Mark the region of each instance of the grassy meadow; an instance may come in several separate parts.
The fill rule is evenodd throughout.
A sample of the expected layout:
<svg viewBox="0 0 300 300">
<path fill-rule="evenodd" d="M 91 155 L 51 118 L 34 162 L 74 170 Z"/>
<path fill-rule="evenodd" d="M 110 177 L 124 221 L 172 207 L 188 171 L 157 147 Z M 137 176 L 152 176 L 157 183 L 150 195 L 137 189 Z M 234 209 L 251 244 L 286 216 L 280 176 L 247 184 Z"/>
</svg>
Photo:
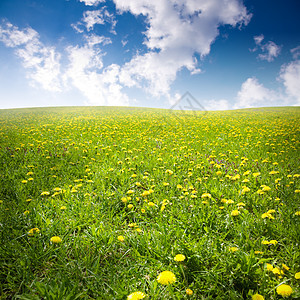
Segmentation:
<svg viewBox="0 0 300 300">
<path fill-rule="evenodd" d="M 254 299 L 300 299 L 300 178 L 299 161 L 300 107 L 265 108 L 218 112 L 181 113 L 169 110 L 108 107 L 65 107 L 0 110 L 0 298 L 5 299 Z"/>
</svg>

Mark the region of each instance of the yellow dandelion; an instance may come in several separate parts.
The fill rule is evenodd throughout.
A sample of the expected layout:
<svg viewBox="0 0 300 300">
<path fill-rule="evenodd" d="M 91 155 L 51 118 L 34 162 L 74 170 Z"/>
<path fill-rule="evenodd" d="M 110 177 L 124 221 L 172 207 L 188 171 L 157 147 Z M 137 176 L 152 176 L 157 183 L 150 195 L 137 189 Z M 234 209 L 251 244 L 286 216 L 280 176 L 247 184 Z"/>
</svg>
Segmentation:
<svg viewBox="0 0 300 300">
<path fill-rule="evenodd" d="M 282 267 L 287 271 L 290 269 L 286 264 L 282 263 Z"/>
<path fill-rule="evenodd" d="M 29 230 L 28 234 L 29 236 L 33 236 L 35 233 L 39 233 L 40 232 L 39 228 L 33 228 Z"/>
<path fill-rule="evenodd" d="M 124 242 L 125 239 L 124 236 L 121 235 L 116 238 L 121 242 Z"/>
<path fill-rule="evenodd" d="M 231 212 L 231 216 L 238 216 L 239 215 L 239 211 L 238 210 L 234 210 Z"/>
<path fill-rule="evenodd" d="M 152 202 L 150 202 L 149 201 L 148 206 L 152 207 L 156 205 Z"/>
<path fill-rule="evenodd" d="M 45 191 L 41 193 L 41 196 L 46 196 L 50 195 L 50 192 L 46 191 Z"/>
<path fill-rule="evenodd" d="M 161 272 L 158 276 L 157 279 L 158 282 L 164 285 L 168 285 L 173 283 L 176 281 L 176 277 L 175 274 L 170 271 L 165 271 Z"/>
<path fill-rule="evenodd" d="M 296 216 L 300 216 L 300 211 L 298 211 L 296 212 L 295 213 Z"/>
<path fill-rule="evenodd" d="M 182 254 L 178 254 L 174 257 L 174 261 L 180 262 L 184 261 L 186 257 L 184 257 L 186 256 Z"/>
<path fill-rule="evenodd" d="M 137 300 L 145 298 L 146 295 L 142 292 L 140 291 L 136 291 L 138 292 L 131 293 L 131 294 L 127 296 L 127 300 Z"/>
<path fill-rule="evenodd" d="M 276 289 L 277 294 L 281 295 L 283 297 L 287 297 L 291 295 L 293 291 L 291 287 L 289 285 L 283 284 L 279 286 Z"/>
<path fill-rule="evenodd" d="M 193 294 L 193 291 L 190 289 L 186 289 L 186 294 L 190 296 L 191 295 Z"/>
<path fill-rule="evenodd" d="M 237 247 L 231 247 L 230 246 L 229 251 L 233 253 L 239 250 L 238 249 Z"/>
<path fill-rule="evenodd" d="M 266 266 L 268 271 L 272 271 L 274 268 L 271 264 L 267 263 Z"/>
<path fill-rule="evenodd" d="M 62 242 L 62 239 L 58 236 L 54 236 L 50 238 L 50 241 L 55 244 L 58 244 Z"/>
<path fill-rule="evenodd" d="M 264 300 L 265 298 L 261 295 L 257 293 L 253 295 L 252 296 L 252 300 Z"/>
<path fill-rule="evenodd" d="M 300 272 L 297 272 L 294 277 L 297 279 L 300 279 Z"/>
</svg>

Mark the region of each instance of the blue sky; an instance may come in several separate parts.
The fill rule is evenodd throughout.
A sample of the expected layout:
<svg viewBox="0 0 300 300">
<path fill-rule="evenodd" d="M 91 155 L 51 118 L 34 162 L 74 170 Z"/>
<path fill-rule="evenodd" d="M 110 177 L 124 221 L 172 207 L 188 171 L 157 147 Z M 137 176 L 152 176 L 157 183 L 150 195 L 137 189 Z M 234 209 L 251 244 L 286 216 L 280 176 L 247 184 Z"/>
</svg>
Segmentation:
<svg viewBox="0 0 300 300">
<path fill-rule="evenodd" d="M 187 90 L 208 110 L 287 105 L 300 105 L 300 2 L 296 0 L 200 0 L 109 0 L 0 0 L 0 108 L 82 105 L 121 105 L 170 108 Z"/>
</svg>

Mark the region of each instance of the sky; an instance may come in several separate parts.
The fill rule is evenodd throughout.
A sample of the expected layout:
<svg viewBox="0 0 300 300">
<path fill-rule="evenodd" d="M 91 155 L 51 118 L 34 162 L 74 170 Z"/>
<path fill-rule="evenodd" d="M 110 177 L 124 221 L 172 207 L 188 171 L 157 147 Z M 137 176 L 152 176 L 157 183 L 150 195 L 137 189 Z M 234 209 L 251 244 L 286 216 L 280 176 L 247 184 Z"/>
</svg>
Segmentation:
<svg viewBox="0 0 300 300">
<path fill-rule="evenodd" d="M 206 110 L 221 110 L 273 106 L 300 106 L 300 0 L 117 0 L 0 0 L 0 108 L 64 106 L 129 106 L 169 108 L 179 103 L 187 92 Z"/>
</svg>

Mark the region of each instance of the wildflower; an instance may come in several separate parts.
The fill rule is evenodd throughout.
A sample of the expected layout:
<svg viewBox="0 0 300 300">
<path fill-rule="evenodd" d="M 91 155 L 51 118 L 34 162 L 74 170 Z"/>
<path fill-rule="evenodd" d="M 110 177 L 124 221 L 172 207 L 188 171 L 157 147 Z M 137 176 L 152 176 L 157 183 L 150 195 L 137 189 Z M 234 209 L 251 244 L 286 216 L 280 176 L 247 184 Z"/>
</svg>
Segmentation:
<svg viewBox="0 0 300 300">
<path fill-rule="evenodd" d="M 61 205 L 60 210 L 66 210 L 68 208 L 66 206 L 62 206 Z"/>
<path fill-rule="evenodd" d="M 134 208 L 133 207 L 132 203 L 131 205 L 130 203 L 127 207 L 130 209 Z"/>
<path fill-rule="evenodd" d="M 275 245 L 279 242 L 276 240 L 272 240 L 268 242 L 270 243 L 268 244 L 272 244 Z"/>
<path fill-rule="evenodd" d="M 131 294 L 127 296 L 127 300 L 137 300 L 145 298 L 146 295 L 142 292 L 138 291 L 137 292 L 131 293 Z"/>
<path fill-rule="evenodd" d="M 300 272 L 297 272 L 295 275 L 296 280 L 297 279 L 300 279 Z"/>
<path fill-rule="evenodd" d="M 241 202 L 240 201 L 237 205 L 240 207 L 246 206 L 245 205 L 245 203 Z"/>
<path fill-rule="evenodd" d="M 29 211 L 28 210 L 24 211 L 23 215 L 24 214 L 25 215 L 29 214 Z"/>
<path fill-rule="evenodd" d="M 143 213 L 147 212 L 146 211 L 146 210 L 142 208 L 141 211 Z"/>
<path fill-rule="evenodd" d="M 253 253 L 258 254 L 263 254 L 263 252 L 261 251 L 256 251 Z"/>
<path fill-rule="evenodd" d="M 236 247 L 231 247 L 230 246 L 229 251 L 234 253 L 234 252 L 238 251 L 238 248 Z"/>
<path fill-rule="evenodd" d="M 231 212 L 231 216 L 238 216 L 239 215 L 239 211 L 238 210 L 234 210 Z"/>
<path fill-rule="evenodd" d="M 29 230 L 28 234 L 29 236 L 33 236 L 35 233 L 39 233 L 40 232 L 39 228 L 33 228 Z"/>
<path fill-rule="evenodd" d="M 27 182 L 27 180 L 22 180 L 21 182 L 24 184 L 28 183 Z"/>
<path fill-rule="evenodd" d="M 201 197 L 202 198 L 209 198 L 210 199 L 212 197 L 210 193 L 203 193 Z"/>
<path fill-rule="evenodd" d="M 279 286 L 278 286 L 276 290 L 277 294 L 281 295 L 283 297 L 287 297 L 291 295 L 293 291 L 291 287 L 289 285 L 283 284 Z"/>
<path fill-rule="evenodd" d="M 273 274 L 278 275 L 283 274 L 283 272 L 278 268 L 276 267 L 272 269 Z"/>
<path fill-rule="evenodd" d="M 259 172 L 254 173 L 253 174 L 252 173 L 253 177 L 257 177 L 262 173 Z"/>
<path fill-rule="evenodd" d="M 148 206 L 152 207 L 156 205 L 152 202 L 150 202 L 149 201 Z"/>
<path fill-rule="evenodd" d="M 133 190 L 129 190 L 128 189 L 127 194 L 133 194 L 135 192 Z"/>
<path fill-rule="evenodd" d="M 264 300 L 265 298 L 261 295 L 257 293 L 253 295 L 252 296 L 252 300 Z"/>
<path fill-rule="evenodd" d="M 45 191 L 41 193 L 41 196 L 45 196 L 50 195 L 50 192 L 46 191 Z"/>
<path fill-rule="evenodd" d="M 269 241 L 265 240 L 263 240 L 262 243 L 264 245 L 269 245 Z"/>
<path fill-rule="evenodd" d="M 282 267 L 286 270 L 288 271 L 290 268 L 286 265 L 283 263 L 282 262 Z"/>
<path fill-rule="evenodd" d="M 55 244 L 58 244 L 62 242 L 62 239 L 58 236 L 55 236 L 51 237 L 50 241 Z"/>
<path fill-rule="evenodd" d="M 184 256 L 186 255 L 181 254 L 177 254 L 174 258 L 175 261 L 180 262 L 184 261 L 186 257 Z"/>
<path fill-rule="evenodd" d="M 192 295 L 193 293 L 194 292 L 190 289 L 186 289 L 186 294 L 188 295 Z"/>
<path fill-rule="evenodd" d="M 269 191 L 272 189 L 268 186 L 264 185 L 260 186 L 262 187 L 262 191 Z"/>
<path fill-rule="evenodd" d="M 242 195 L 250 191 L 250 188 L 246 187 L 248 186 L 243 186 L 242 192 L 241 193 Z"/>
<path fill-rule="evenodd" d="M 266 266 L 268 271 L 272 271 L 274 268 L 271 264 L 267 263 Z"/>
<path fill-rule="evenodd" d="M 168 285 L 174 283 L 176 281 L 176 277 L 175 274 L 169 271 L 164 271 L 162 272 L 158 275 L 157 280 L 158 282 L 164 285 Z"/>
<path fill-rule="evenodd" d="M 298 211 L 296 212 L 295 213 L 296 216 L 300 216 L 300 211 Z"/>
<path fill-rule="evenodd" d="M 120 242 L 124 242 L 125 238 L 122 236 L 118 236 L 117 238 Z"/>
<path fill-rule="evenodd" d="M 121 200 L 124 204 L 125 203 L 128 201 L 127 198 L 128 197 L 122 197 Z"/>
<path fill-rule="evenodd" d="M 269 212 L 262 214 L 261 216 L 264 220 L 264 218 L 275 219 L 271 214 L 272 213 L 267 213 Z"/>
</svg>

